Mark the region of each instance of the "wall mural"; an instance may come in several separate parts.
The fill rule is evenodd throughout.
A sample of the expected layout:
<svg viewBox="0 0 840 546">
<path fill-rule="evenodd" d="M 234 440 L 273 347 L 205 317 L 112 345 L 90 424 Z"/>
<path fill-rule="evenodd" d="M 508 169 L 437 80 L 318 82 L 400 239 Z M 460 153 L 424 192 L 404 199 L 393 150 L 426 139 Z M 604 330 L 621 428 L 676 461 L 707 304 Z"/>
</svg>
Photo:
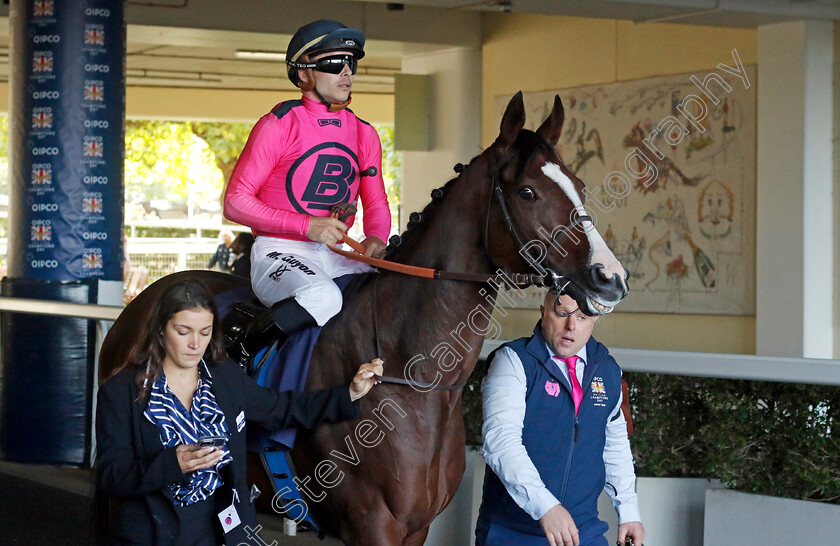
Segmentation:
<svg viewBox="0 0 840 546">
<path fill-rule="evenodd" d="M 523 95 L 530 130 L 550 112 L 555 93 L 561 95 L 566 111 L 565 127 L 558 148 L 567 165 L 587 184 L 587 206 L 605 240 L 630 273 L 630 295 L 618 306 L 619 311 L 718 314 L 755 314 L 755 243 L 756 125 L 755 66 L 743 67 L 735 51 L 735 69 L 722 65 L 706 74 L 689 74 Z M 541 298 L 533 292 L 518 307 L 538 307 Z M 510 96 L 495 98 L 499 121 Z"/>
</svg>

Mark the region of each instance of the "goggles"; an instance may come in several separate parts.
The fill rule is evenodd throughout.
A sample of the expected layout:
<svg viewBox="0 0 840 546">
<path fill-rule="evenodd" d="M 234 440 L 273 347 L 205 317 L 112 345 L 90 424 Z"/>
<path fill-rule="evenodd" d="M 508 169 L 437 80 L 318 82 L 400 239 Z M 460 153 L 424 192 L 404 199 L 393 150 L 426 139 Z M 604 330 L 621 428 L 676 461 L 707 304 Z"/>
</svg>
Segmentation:
<svg viewBox="0 0 840 546">
<path fill-rule="evenodd" d="M 347 54 L 334 55 L 321 58 L 313 62 L 287 62 L 289 66 L 300 69 L 313 69 L 317 71 L 336 75 L 342 72 L 345 65 L 349 67 L 352 74 L 356 74 L 358 66 L 358 61 L 355 56 Z"/>
</svg>

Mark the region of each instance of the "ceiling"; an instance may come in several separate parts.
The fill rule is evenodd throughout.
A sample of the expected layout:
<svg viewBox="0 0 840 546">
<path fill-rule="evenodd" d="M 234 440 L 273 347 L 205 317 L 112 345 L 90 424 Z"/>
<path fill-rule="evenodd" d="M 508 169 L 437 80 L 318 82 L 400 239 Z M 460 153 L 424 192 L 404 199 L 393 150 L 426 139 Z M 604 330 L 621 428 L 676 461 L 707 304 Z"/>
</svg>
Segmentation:
<svg viewBox="0 0 840 546">
<path fill-rule="evenodd" d="M 466 34 L 475 26 L 473 36 L 480 36 L 481 16 L 485 11 L 575 16 L 632 20 L 639 24 L 664 22 L 720 26 L 750 27 L 793 19 L 840 19 L 840 0 L 406 0 L 398 4 L 381 0 L 301 0 L 268 4 L 245 0 L 229 4 L 222 0 L 128 0 L 127 83 L 132 86 L 197 87 L 228 89 L 273 90 L 293 89 L 286 78 L 282 61 L 243 59 L 235 57 L 237 50 L 284 52 L 292 31 L 318 11 L 364 29 L 369 36 L 368 55 L 360 67 L 355 86 L 357 93 L 392 93 L 394 76 L 400 70 L 403 57 L 456 46 L 438 35 L 452 30 L 436 28 L 451 20 Z M 9 80 L 8 20 L 0 20 L 0 80 Z M 390 29 L 372 21 L 377 8 L 380 20 L 408 19 L 408 26 Z M 255 10 L 240 8 L 242 13 L 231 12 L 232 7 L 248 4 L 275 11 L 260 19 Z M 8 15 L 8 6 L 1 6 L 0 15 Z M 424 35 L 429 35 L 429 43 L 424 43 Z M 291 17 L 284 17 L 284 7 Z"/>
</svg>

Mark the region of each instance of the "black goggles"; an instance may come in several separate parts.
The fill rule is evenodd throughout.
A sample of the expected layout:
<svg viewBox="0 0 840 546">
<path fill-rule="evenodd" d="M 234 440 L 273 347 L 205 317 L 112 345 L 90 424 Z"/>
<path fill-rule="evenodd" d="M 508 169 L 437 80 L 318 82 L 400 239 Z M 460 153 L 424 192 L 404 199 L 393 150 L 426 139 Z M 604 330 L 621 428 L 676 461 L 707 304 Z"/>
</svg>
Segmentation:
<svg viewBox="0 0 840 546">
<path fill-rule="evenodd" d="M 348 66 L 352 74 L 356 74 L 358 66 L 358 61 L 355 56 L 347 54 L 335 55 L 320 58 L 313 62 L 292 62 L 288 63 L 291 67 L 302 69 L 309 68 L 318 71 L 331 74 L 340 74 L 343 70 L 345 65 Z"/>
</svg>

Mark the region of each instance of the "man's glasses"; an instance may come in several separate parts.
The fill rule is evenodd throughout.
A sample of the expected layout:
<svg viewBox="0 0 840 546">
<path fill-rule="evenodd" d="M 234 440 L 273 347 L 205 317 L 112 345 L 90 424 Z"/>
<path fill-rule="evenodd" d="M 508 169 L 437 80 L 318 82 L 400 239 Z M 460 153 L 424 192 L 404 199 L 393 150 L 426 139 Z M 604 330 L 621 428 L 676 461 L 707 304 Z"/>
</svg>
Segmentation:
<svg viewBox="0 0 840 546">
<path fill-rule="evenodd" d="M 562 318 L 568 318 L 574 315 L 579 312 L 581 313 L 580 319 L 583 320 L 590 318 L 592 318 L 580 311 L 580 308 L 576 308 L 576 309 L 570 312 L 566 312 L 562 310 L 562 303 L 559 295 L 555 298 L 553 307 L 554 313 L 558 316 Z"/>
<path fill-rule="evenodd" d="M 332 74 L 340 74 L 343 70 L 345 65 L 349 67 L 352 74 L 356 74 L 358 66 L 358 60 L 352 55 L 343 54 L 324 57 L 308 63 L 300 62 L 288 63 L 295 68 L 310 68 L 322 72 Z"/>
</svg>

